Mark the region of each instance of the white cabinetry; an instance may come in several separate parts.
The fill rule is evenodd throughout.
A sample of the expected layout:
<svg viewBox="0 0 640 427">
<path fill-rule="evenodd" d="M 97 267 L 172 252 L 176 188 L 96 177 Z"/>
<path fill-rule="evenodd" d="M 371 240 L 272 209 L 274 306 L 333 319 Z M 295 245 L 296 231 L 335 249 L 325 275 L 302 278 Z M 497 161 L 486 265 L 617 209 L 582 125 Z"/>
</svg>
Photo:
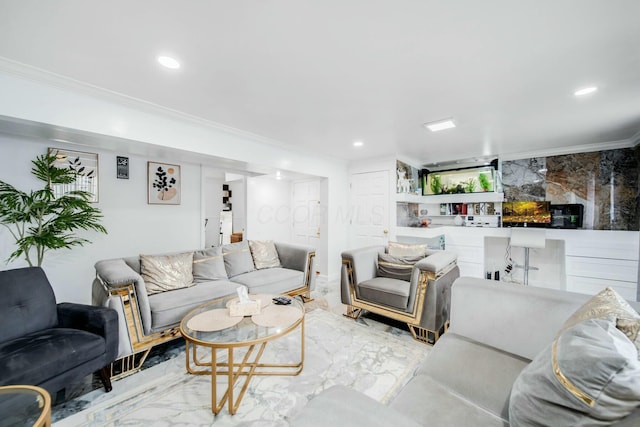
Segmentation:
<svg viewBox="0 0 640 427">
<path fill-rule="evenodd" d="M 557 230 L 566 238 L 567 262 L 567 290 L 572 291 L 593 294 L 608 286 L 613 288 L 625 298 L 631 300 L 637 300 L 638 275 L 639 233 L 630 231 L 571 230 Z"/>
<path fill-rule="evenodd" d="M 637 300 L 638 289 L 639 241 L 640 232 L 634 231 L 568 230 L 546 229 L 546 238 L 550 244 L 551 256 L 541 256 L 532 249 L 531 264 L 543 270 L 530 272 L 530 281 L 532 286 L 549 287 L 593 295 L 609 285 L 625 298 L 633 301 Z M 480 228 L 444 226 L 423 228 L 396 227 L 396 238 L 426 238 L 441 234 L 445 236 L 445 249 L 457 252 L 461 275 L 475 277 L 484 277 L 486 270 L 504 269 L 504 258 L 506 243 L 510 235 L 510 228 Z M 515 263 L 523 264 L 522 251 L 512 248 L 512 258 Z M 485 240 L 485 237 L 498 238 Z M 517 274 L 522 275 L 521 269 Z"/>
</svg>

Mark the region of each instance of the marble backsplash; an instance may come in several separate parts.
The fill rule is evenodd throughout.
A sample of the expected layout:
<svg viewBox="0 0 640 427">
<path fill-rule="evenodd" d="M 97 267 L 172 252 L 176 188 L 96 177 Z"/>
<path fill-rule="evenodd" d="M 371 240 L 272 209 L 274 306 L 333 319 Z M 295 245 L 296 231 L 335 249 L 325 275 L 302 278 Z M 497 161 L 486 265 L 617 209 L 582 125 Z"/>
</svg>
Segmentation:
<svg viewBox="0 0 640 427">
<path fill-rule="evenodd" d="M 502 178 L 506 201 L 530 200 L 541 201 L 549 201 L 553 204 L 579 203 L 584 206 L 583 229 L 639 231 L 640 227 L 640 203 L 639 190 L 640 146 L 639 147 L 593 152 L 506 161 L 502 162 Z"/>
</svg>

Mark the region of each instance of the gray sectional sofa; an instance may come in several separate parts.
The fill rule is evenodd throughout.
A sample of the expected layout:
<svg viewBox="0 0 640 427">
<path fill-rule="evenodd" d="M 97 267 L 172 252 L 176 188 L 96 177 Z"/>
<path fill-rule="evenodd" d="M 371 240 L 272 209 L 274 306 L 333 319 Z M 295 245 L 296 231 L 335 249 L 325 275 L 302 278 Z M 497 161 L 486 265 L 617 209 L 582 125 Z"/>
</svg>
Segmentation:
<svg viewBox="0 0 640 427">
<path fill-rule="evenodd" d="M 566 341 L 571 344 L 572 327 L 556 340 L 566 320 L 591 297 L 587 295 L 462 277 L 453 284 L 452 293 L 450 329 L 435 344 L 424 363 L 388 406 L 375 401 L 360 393 L 341 386 L 331 387 L 312 399 L 292 420 L 291 425 L 308 427 L 341 425 L 386 426 L 392 425 L 437 427 L 442 426 L 577 425 L 611 425 L 628 427 L 640 425 L 640 374 L 637 349 L 629 339 L 613 347 L 627 349 L 627 360 L 622 362 L 623 368 L 600 378 L 602 388 L 591 392 L 597 400 L 591 408 L 579 400 L 556 380 L 549 361 L 544 359 Z M 595 357 L 586 367 L 561 358 L 559 363 L 564 372 L 580 368 L 589 377 L 599 370 L 601 363 L 620 363 L 619 357 Z M 543 406 L 546 400 L 552 401 L 554 392 L 568 394 L 566 405 L 574 408 L 568 410 L 570 422 L 560 418 L 567 410 L 559 405 Z M 603 391 L 623 369 L 634 369 L 628 378 L 622 378 L 624 387 L 609 387 L 607 392 Z M 555 389 L 546 392 L 544 384 L 533 380 L 541 366 L 551 378 L 545 384 Z M 625 406 L 631 414 L 614 422 L 616 406 Z M 515 421 L 509 417 L 515 412 L 524 420 L 527 410 L 536 421 Z M 589 382 L 569 378 L 581 388 L 589 390 Z M 524 399 L 522 390 L 527 389 L 535 398 Z M 595 422 L 584 417 L 583 411 L 600 420 Z M 588 340 L 596 334 L 589 333 L 577 338 Z M 602 349 L 584 351 L 587 355 Z M 617 401 L 606 393 L 617 394 Z M 619 338 L 622 332 L 615 330 L 614 334 Z M 600 321 L 590 320 L 584 324 L 592 324 Z M 639 304 L 631 303 L 637 312 Z"/>
<path fill-rule="evenodd" d="M 130 367 L 125 370 L 134 371 L 140 367 L 152 346 L 179 336 L 179 322 L 190 310 L 209 301 L 235 293 L 240 284 L 247 286 L 250 294 L 286 294 L 310 299 L 310 293 L 315 287 L 315 253 L 314 248 L 276 242 L 272 243 L 278 255 L 256 250 L 256 245 L 251 246 L 245 241 L 197 251 L 181 252 L 177 254 L 143 255 L 98 261 L 95 265 L 96 273 L 92 291 L 93 305 L 112 307 L 118 312 L 120 329 L 118 358 L 133 357 L 124 364 Z M 182 266 L 192 277 L 186 284 L 173 287 L 174 283 L 179 280 L 172 277 Z M 180 265 L 176 265 L 176 259 L 187 260 Z M 149 282 L 161 282 L 156 286 Z M 171 280 L 162 279 L 170 276 Z M 259 254 L 263 259 L 257 260 Z"/>
</svg>

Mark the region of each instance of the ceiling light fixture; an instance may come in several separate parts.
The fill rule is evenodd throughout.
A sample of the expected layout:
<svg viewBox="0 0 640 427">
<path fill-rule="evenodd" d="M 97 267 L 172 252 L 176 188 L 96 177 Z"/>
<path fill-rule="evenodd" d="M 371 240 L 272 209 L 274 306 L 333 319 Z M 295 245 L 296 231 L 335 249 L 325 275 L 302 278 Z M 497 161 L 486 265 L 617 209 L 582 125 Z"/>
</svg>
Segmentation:
<svg viewBox="0 0 640 427">
<path fill-rule="evenodd" d="M 586 87 L 575 91 L 574 94 L 576 96 L 582 96 L 590 94 L 595 92 L 599 89 L 595 86 L 590 86 L 592 87 Z"/>
<path fill-rule="evenodd" d="M 435 132 L 456 127 L 455 123 L 454 123 L 453 119 L 443 119 L 445 120 L 441 120 L 434 122 L 425 123 L 424 126 L 430 130 L 430 131 Z"/>
<path fill-rule="evenodd" d="M 173 69 L 177 69 L 180 68 L 180 63 L 175 59 L 171 57 L 167 56 L 159 56 L 157 59 L 160 64 L 167 68 Z"/>
<path fill-rule="evenodd" d="M 353 146 L 356 147 L 362 147 L 364 145 L 362 141 L 355 141 L 354 143 L 353 141 Z"/>
</svg>

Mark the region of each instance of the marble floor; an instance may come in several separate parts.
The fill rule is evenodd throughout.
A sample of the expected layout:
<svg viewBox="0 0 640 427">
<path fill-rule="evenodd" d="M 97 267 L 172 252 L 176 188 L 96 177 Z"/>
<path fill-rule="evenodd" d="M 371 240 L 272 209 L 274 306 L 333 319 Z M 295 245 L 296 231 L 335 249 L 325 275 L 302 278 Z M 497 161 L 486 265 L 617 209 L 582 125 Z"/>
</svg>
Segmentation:
<svg viewBox="0 0 640 427">
<path fill-rule="evenodd" d="M 87 404 L 87 396 L 93 396 L 97 393 L 90 393 L 103 387 L 100 381 L 96 376 L 89 376 L 82 381 L 72 385 L 54 397 L 55 401 L 52 411 L 52 421 L 55 423 L 83 410 Z M 305 304 L 305 308 L 308 312 L 318 309 L 324 310 L 341 315 L 345 312 L 345 306 L 340 303 L 340 290 L 338 282 L 327 282 L 319 280 L 315 290 L 312 294 L 314 300 Z M 367 313 L 354 322 L 376 331 L 391 335 L 396 338 L 406 342 L 415 343 L 405 324 L 395 322 L 389 319 Z M 184 342 L 180 339 L 175 340 L 158 346 L 153 349 L 143 366 L 143 370 L 149 369 L 161 363 L 181 356 L 184 349 Z"/>
</svg>

